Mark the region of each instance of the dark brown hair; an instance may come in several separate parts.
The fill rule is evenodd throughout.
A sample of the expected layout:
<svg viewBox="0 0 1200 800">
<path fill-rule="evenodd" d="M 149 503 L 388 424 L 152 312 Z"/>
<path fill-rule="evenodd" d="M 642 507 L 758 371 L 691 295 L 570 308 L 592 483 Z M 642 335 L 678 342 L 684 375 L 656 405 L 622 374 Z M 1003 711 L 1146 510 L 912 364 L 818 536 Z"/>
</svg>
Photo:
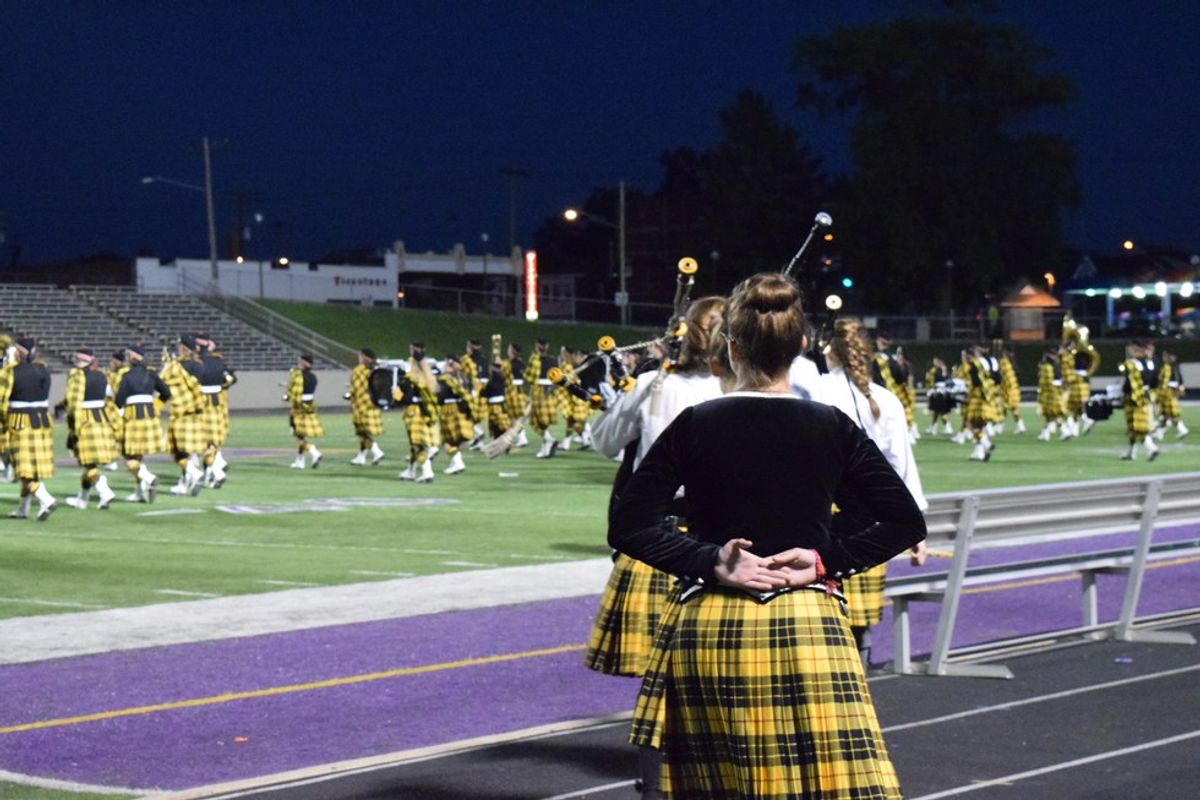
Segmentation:
<svg viewBox="0 0 1200 800">
<path fill-rule="evenodd" d="M 791 279 L 777 273 L 758 273 L 736 286 L 728 304 L 726 331 L 736 345 L 741 363 L 739 378 L 752 385 L 766 383 L 776 378 L 787 369 L 803 347 L 805 324 L 800 291 Z"/>
</svg>

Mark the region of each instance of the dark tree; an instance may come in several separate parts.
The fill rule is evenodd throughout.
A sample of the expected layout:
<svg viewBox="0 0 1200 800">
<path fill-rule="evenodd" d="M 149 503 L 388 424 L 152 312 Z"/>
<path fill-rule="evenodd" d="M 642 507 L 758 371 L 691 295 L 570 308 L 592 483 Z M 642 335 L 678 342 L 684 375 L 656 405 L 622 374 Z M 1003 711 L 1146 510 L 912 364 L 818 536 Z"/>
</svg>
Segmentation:
<svg viewBox="0 0 1200 800">
<path fill-rule="evenodd" d="M 928 310 L 967 306 L 987 291 L 1001 289 L 1023 274 L 1039 275 L 1058 260 L 1061 248 L 1060 209 L 1079 202 L 1073 145 L 1065 139 L 1032 130 L 1039 114 L 1069 103 L 1074 93 L 1068 78 L 1040 70 L 1051 54 L 1018 28 L 989 24 L 979 18 L 977 3 L 959 10 L 855 28 L 839 27 L 826 37 L 802 38 L 795 47 L 795 65 L 801 76 L 798 105 L 828 113 L 854 113 L 852 148 L 856 167 L 840 204 L 837 225 L 844 259 L 861 275 L 858 285 L 868 305 L 880 309 Z"/>
</svg>

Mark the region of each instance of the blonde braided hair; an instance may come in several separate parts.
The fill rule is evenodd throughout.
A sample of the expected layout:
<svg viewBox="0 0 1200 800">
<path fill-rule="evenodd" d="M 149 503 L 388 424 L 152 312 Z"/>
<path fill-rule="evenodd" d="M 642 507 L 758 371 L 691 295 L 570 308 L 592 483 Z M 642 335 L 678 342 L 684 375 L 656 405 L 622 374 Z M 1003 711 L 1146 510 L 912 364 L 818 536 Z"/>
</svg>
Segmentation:
<svg viewBox="0 0 1200 800">
<path fill-rule="evenodd" d="M 855 319 L 844 318 L 837 321 L 835 325 L 834 337 L 829 345 L 831 353 L 853 383 L 867 399 L 874 419 L 878 419 L 881 413 L 878 404 L 871 394 L 870 384 L 872 352 L 861 322 Z"/>
</svg>

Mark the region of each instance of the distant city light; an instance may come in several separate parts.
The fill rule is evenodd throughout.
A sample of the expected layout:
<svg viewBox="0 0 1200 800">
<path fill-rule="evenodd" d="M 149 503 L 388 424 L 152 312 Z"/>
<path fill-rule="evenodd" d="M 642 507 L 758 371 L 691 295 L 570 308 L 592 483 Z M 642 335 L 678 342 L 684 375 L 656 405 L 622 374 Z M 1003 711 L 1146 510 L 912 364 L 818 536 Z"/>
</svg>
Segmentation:
<svg viewBox="0 0 1200 800">
<path fill-rule="evenodd" d="M 287 257 L 279 257 L 278 263 L 283 266 L 287 266 L 290 262 Z"/>
<path fill-rule="evenodd" d="M 1139 286 L 1134 286 L 1131 291 L 1133 296 L 1138 299 L 1144 299 L 1147 293 L 1143 287 Z"/>
<path fill-rule="evenodd" d="M 1085 295 L 1090 298 L 1096 296 L 1096 290 L 1091 288 L 1085 289 Z"/>
<path fill-rule="evenodd" d="M 823 238 L 825 242 L 830 242 L 834 240 L 834 235 L 831 233 L 826 233 Z"/>
<path fill-rule="evenodd" d="M 1119 299 L 1122 295 L 1122 290 L 1118 288 L 1113 288 L 1108 293 L 1109 297 L 1115 299 Z"/>
<path fill-rule="evenodd" d="M 853 279 L 848 276 L 842 278 L 841 283 L 843 287 L 848 289 L 853 287 L 854 283 Z"/>
<path fill-rule="evenodd" d="M 1046 282 L 1047 286 L 1051 289 L 1055 286 L 1056 282 L 1055 276 L 1050 272 L 1046 272 L 1043 277 Z"/>
<path fill-rule="evenodd" d="M 1154 284 L 1154 289 L 1157 296 L 1161 297 L 1165 297 L 1167 294 L 1167 285 L 1164 281 L 1159 281 Z"/>
<path fill-rule="evenodd" d="M 244 259 L 241 255 L 236 258 L 236 263 L 238 264 L 242 264 L 244 263 Z"/>
<path fill-rule="evenodd" d="M 1180 296 L 1186 298 L 1191 297 L 1194 291 L 1194 285 L 1190 282 L 1184 282 L 1180 288 Z"/>
<path fill-rule="evenodd" d="M 576 221 L 579 217 L 579 213 L 577 209 L 573 208 L 568 208 L 563 212 L 563 216 L 567 221 L 572 222 Z"/>
<path fill-rule="evenodd" d="M 1127 251 L 1132 251 L 1135 247 L 1134 243 L 1130 240 L 1125 240 L 1122 245 L 1123 249 Z"/>
</svg>

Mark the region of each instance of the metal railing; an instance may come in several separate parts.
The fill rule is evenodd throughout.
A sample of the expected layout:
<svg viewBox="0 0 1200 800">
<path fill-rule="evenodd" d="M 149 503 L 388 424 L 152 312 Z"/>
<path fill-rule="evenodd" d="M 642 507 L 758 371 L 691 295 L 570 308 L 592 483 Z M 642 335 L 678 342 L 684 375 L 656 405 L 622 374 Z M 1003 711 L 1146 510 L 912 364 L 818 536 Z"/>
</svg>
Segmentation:
<svg viewBox="0 0 1200 800">
<path fill-rule="evenodd" d="M 1013 677 L 1005 665 L 956 663 L 997 648 L 997 643 L 952 649 L 952 640 L 964 587 L 1068 573 L 1081 574 L 1081 625 L 1003 641 L 1003 647 L 1027 646 L 1068 636 L 1195 644 L 1195 638 L 1183 633 L 1138 630 L 1137 607 L 1148 561 L 1200 555 L 1200 538 L 1154 543 L 1154 532 L 1165 527 L 1200 524 L 1200 472 L 932 495 L 926 514 L 929 547 L 951 549 L 951 565 L 945 573 L 906 576 L 886 583 L 885 594 L 893 603 L 894 671 L 900 674 L 953 675 L 1000 678 Z M 1034 542 L 1129 532 L 1133 541 L 1127 546 L 1067 555 L 976 566 L 968 564 L 973 550 Z M 941 606 L 929 662 L 912 662 L 910 604 L 918 602 L 937 602 Z M 1119 619 L 1103 623 L 1098 620 L 1096 574 L 1123 574 L 1128 576 Z"/>
<path fill-rule="evenodd" d="M 460 314 L 478 314 L 524 318 L 524 309 L 519 307 L 522 298 L 502 287 L 492 291 L 435 287 L 424 284 L 402 282 L 397 289 L 400 306 L 408 308 L 444 311 Z M 619 324 L 621 320 L 620 308 L 610 299 L 581 298 L 576 296 L 562 297 L 540 292 L 538 306 L 540 319 Z M 654 303 L 630 303 L 631 326 L 661 327 L 670 316 L 672 309 L 671 305 Z"/>
<path fill-rule="evenodd" d="M 211 283 L 193 281 L 182 275 L 184 293 L 194 295 L 227 314 L 297 349 L 310 352 L 317 358 L 342 366 L 354 366 L 357 362 L 357 353 L 355 349 L 313 331 L 245 297 L 223 293 L 218 286 Z"/>
</svg>

